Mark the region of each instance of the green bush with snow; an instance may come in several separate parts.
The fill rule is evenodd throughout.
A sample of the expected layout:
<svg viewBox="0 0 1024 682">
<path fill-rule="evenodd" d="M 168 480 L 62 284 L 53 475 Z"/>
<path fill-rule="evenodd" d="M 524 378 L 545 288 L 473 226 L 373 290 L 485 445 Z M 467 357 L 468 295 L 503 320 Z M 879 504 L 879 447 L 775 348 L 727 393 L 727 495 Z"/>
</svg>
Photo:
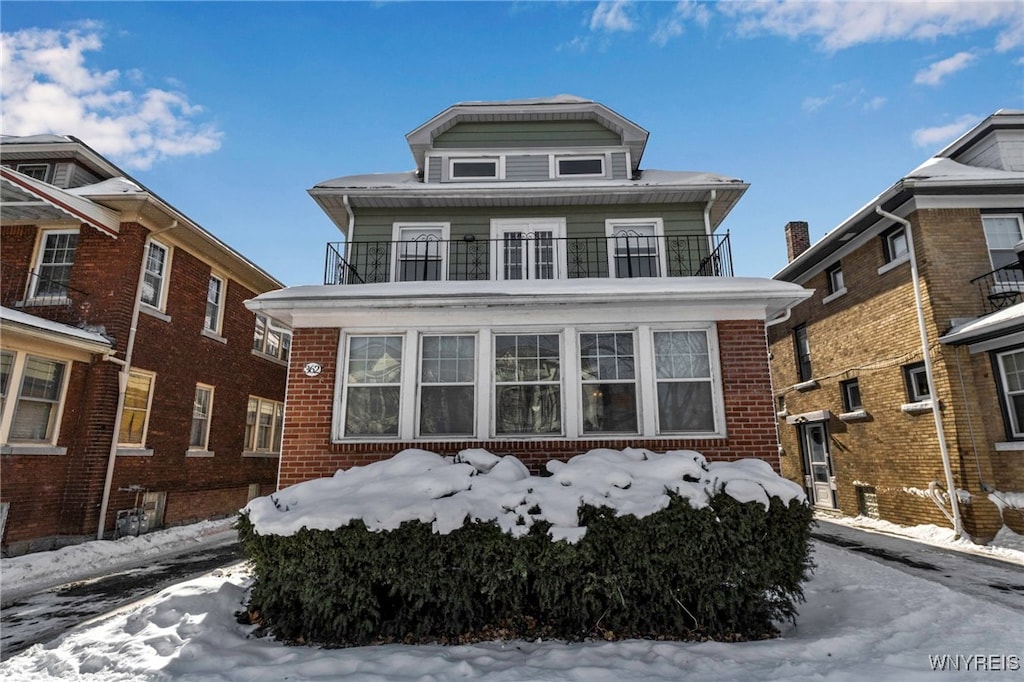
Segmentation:
<svg viewBox="0 0 1024 682">
<path fill-rule="evenodd" d="M 409 449 L 388 460 L 339 472 L 334 477 L 305 482 L 250 502 L 239 519 L 240 538 L 256 575 L 249 605 L 250 617 L 282 640 L 336 646 L 392 641 L 466 642 L 481 639 L 543 636 L 564 639 L 646 637 L 673 639 L 753 639 L 776 635 L 775 622 L 794 618 L 810 566 L 809 547 L 812 514 L 800 487 L 779 477 L 761 460 L 709 463 L 698 453 L 682 450 L 659 455 L 646 450 L 595 450 L 565 462 L 549 461 L 547 477 L 532 476 L 518 460 L 471 449 L 451 458 Z"/>
</svg>

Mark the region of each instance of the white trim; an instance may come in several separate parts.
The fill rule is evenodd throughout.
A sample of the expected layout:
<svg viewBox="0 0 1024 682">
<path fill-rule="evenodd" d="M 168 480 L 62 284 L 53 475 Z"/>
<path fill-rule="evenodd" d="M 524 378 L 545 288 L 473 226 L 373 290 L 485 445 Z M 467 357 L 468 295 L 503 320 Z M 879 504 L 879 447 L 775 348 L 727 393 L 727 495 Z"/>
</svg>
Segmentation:
<svg viewBox="0 0 1024 682">
<path fill-rule="evenodd" d="M 195 388 L 196 394 L 201 390 L 208 392 L 207 410 L 205 416 L 205 427 L 201 445 L 194 445 L 190 444 L 187 452 L 204 452 L 208 451 L 209 445 L 209 438 L 212 421 L 213 410 L 215 394 L 215 386 L 199 382 Z M 193 409 L 192 420 L 196 419 Z M 191 439 L 191 421 L 190 422 L 190 441 Z"/>
<path fill-rule="evenodd" d="M 583 178 L 605 178 L 610 177 L 610 154 L 580 154 L 573 153 L 569 154 L 553 154 L 550 156 L 549 171 L 549 177 L 556 179 L 561 179 L 568 178 L 572 179 Z M 560 171 L 560 161 L 590 161 L 592 160 L 601 160 L 601 172 L 595 173 L 576 174 L 572 173 L 565 174 Z"/>
<path fill-rule="evenodd" d="M 140 312 L 144 313 L 150 316 L 169 324 L 172 320 L 171 316 L 143 302 L 140 305 Z"/>
<path fill-rule="evenodd" d="M 492 265 L 491 280 L 509 281 L 503 276 L 505 271 L 503 240 L 506 234 L 512 232 L 519 232 L 527 234 L 534 234 L 539 231 L 548 231 L 552 233 L 554 264 L 554 277 L 544 279 L 565 279 L 567 275 L 567 264 L 565 247 L 566 227 L 566 218 L 562 217 L 540 218 L 528 217 L 524 218 L 491 218 L 490 229 L 491 248 L 490 261 Z M 531 246 L 536 253 L 537 242 L 529 239 L 523 247 L 521 272 L 524 276 L 519 280 L 536 279 L 529 270 L 531 261 L 535 267 L 536 262 L 531 260 L 527 251 Z"/>
<path fill-rule="evenodd" d="M 163 249 L 165 254 L 162 271 L 160 275 L 160 290 L 156 292 L 157 298 L 156 303 L 151 303 L 142 298 L 141 302 L 143 306 L 150 306 L 162 312 L 166 311 L 167 298 L 172 262 L 172 248 L 159 240 L 150 238 L 146 241 L 143 253 L 143 267 L 144 273 L 142 285 L 145 286 L 145 276 L 153 274 L 147 269 L 149 253 L 153 247 Z M 144 291 L 140 289 L 140 297 L 144 296 Z"/>
<path fill-rule="evenodd" d="M 608 260 L 608 276 L 612 279 L 617 278 L 615 265 L 616 257 L 616 247 L 612 240 L 616 237 L 615 233 L 616 229 L 652 227 L 654 232 L 653 236 L 657 247 L 657 255 L 659 272 L 654 276 L 659 278 L 667 276 L 666 242 L 664 236 L 664 228 L 663 217 L 649 218 L 606 218 L 605 225 Z M 629 279 L 627 276 L 622 279 Z"/>
<path fill-rule="evenodd" d="M 447 281 L 448 253 L 450 246 L 450 238 L 451 222 L 394 222 L 392 228 L 392 241 L 393 247 L 391 257 L 391 282 L 400 282 L 399 275 L 400 251 L 405 242 L 416 240 L 402 240 L 402 234 L 403 230 L 419 230 L 424 232 L 436 230 L 441 231 L 436 242 L 439 258 L 439 275 L 437 280 L 424 280 L 428 281 Z M 432 240 L 424 240 L 424 244 L 436 243 Z M 403 280 L 407 281 L 421 281 L 419 280 Z"/>
<path fill-rule="evenodd" d="M 843 296 L 847 293 L 848 289 L 844 287 L 822 298 L 822 304 L 827 304 Z"/>
<path fill-rule="evenodd" d="M 219 299 L 217 303 L 216 317 L 213 328 L 206 326 L 206 312 L 204 308 L 204 324 L 203 331 L 209 332 L 217 336 L 221 335 L 223 328 L 224 311 L 227 294 L 228 281 L 225 277 L 214 272 L 210 272 L 209 281 L 216 280 L 220 282 L 219 295 Z M 206 306 L 209 306 L 209 282 L 208 284 Z"/>
<path fill-rule="evenodd" d="M 76 228 L 41 228 L 39 232 L 35 244 L 33 258 L 33 271 L 36 277 L 30 277 L 26 283 L 25 303 L 29 305 L 39 305 L 38 301 L 44 304 L 62 304 L 68 302 L 69 298 L 65 295 L 55 299 L 54 297 L 38 294 L 38 287 L 42 281 L 40 271 L 43 266 L 42 260 L 45 253 L 47 239 L 51 236 L 64 234 L 80 236 L 80 230 Z M 68 267 L 73 268 L 76 260 L 72 260 Z M 77 243 L 76 245 L 75 259 L 77 259 Z"/>
<path fill-rule="evenodd" d="M 376 441 L 403 440 L 403 431 L 408 431 L 411 438 L 412 427 L 406 424 L 405 415 L 409 413 L 403 409 L 408 401 L 408 379 L 415 376 L 408 373 L 408 344 L 410 335 L 414 334 L 415 330 L 398 330 L 387 333 L 377 333 L 358 330 L 350 333 L 345 331 L 340 335 L 337 368 L 338 373 L 335 381 L 334 416 L 332 430 L 332 442 L 352 442 L 356 440 Z M 402 343 L 400 372 L 398 381 L 399 399 L 396 434 L 373 434 L 350 436 L 346 435 L 346 421 L 348 402 L 348 378 L 352 339 L 365 337 L 393 337 L 400 338 Z M 360 383 L 355 386 L 393 386 L 396 384 L 364 384 Z"/>
<path fill-rule="evenodd" d="M 929 398 L 924 400 L 901 404 L 901 411 L 908 414 L 915 414 L 925 412 L 929 412 L 933 410 L 933 400 Z"/>
<path fill-rule="evenodd" d="M 223 344 L 227 344 L 227 339 L 224 337 L 217 334 L 206 329 L 201 330 L 201 335 L 212 340 L 217 341 Z"/>
<path fill-rule="evenodd" d="M 898 267 L 899 266 L 909 262 L 909 254 L 904 254 L 904 255 L 885 264 L 878 268 L 877 273 L 878 275 L 882 275 Z"/>
<path fill-rule="evenodd" d="M 576 380 L 573 384 L 573 403 L 579 408 L 576 422 L 577 432 L 581 437 L 602 436 L 608 437 L 615 436 L 629 437 L 639 435 L 642 431 L 644 423 L 639 381 L 639 364 L 637 360 L 639 353 L 637 333 L 636 327 L 604 330 L 580 329 L 571 326 L 567 331 L 567 341 L 571 339 L 576 342 L 571 350 L 575 357 L 576 367 Z M 634 393 L 635 410 L 634 414 L 636 427 L 633 431 L 612 432 L 606 431 L 586 432 L 585 428 L 583 407 L 584 383 L 579 337 L 585 334 L 591 335 L 610 334 L 628 334 L 632 340 L 633 349 L 632 362 L 634 369 L 634 376 L 632 380 L 611 379 L 589 380 L 586 385 L 605 383 L 620 385 L 632 385 Z M 568 334 L 569 329 L 573 334 Z"/>
<path fill-rule="evenodd" d="M 1015 243 L 1019 243 L 1024 236 L 1024 217 L 1019 213 L 987 213 L 981 215 L 981 219 L 983 231 L 986 241 L 986 246 L 988 250 L 990 262 L 993 270 L 1002 267 L 995 264 L 992 260 L 993 247 L 988 242 L 988 234 L 985 228 L 985 221 L 988 219 L 1013 219 L 1017 224 L 1018 234 L 1018 238 Z M 1003 251 L 1014 250 L 1013 247 L 996 248 L 996 250 Z M 997 282 L 996 285 L 1004 284 Z M 1019 287 L 1019 283 L 1014 283 Z"/>
<path fill-rule="evenodd" d="M 786 417 L 787 424 L 794 425 L 812 422 L 828 422 L 831 418 L 831 413 L 829 409 L 825 409 L 790 415 Z"/>
<path fill-rule="evenodd" d="M 120 433 L 115 434 L 114 438 L 118 439 L 117 446 L 119 454 L 123 450 L 134 450 L 145 449 L 146 437 L 147 439 L 149 422 L 152 415 L 152 404 L 155 391 L 155 384 L 157 373 L 135 367 L 128 368 L 124 381 L 129 382 L 132 374 L 148 377 L 150 381 L 145 412 L 145 417 L 142 429 L 141 438 L 139 442 L 129 442 L 125 443 L 120 441 Z M 127 408 L 127 402 L 122 408 L 122 414 Z M 127 392 L 127 384 L 125 384 L 125 389 Z"/>
<path fill-rule="evenodd" d="M 436 332 L 416 332 L 417 361 L 414 374 L 415 396 L 415 403 L 413 411 L 413 432 L 418 440 L 455 440 L 476 439 L 478 432 L 479 387 L 481 374 L 479 346 L 479 332 L 453 332 L 448 333 Z M 426 386 L 472 387 L 474 398 L 472 402 L 474 412 L 472 416 L 472 432 L 468 434 L 420 434 L 422 415 L 422 391 L 424 384 L 422 375 L 423 347 L 424 340 L 428 337 L 438 338 L 451 337 L 468 337 L 473 339 L 473 377 L 472 382 L 428 382 Z"/>
<path fill-rule="evenodd" d="M 0 443 L 19 449 L 29 447 L 51 449 L 55 447 L 59 437 L 73 362 L 70 358 L 56 357 L 31 350 L 21 350 L 14 348 L 6 348 L 2 350 L 14 356 L 9 375 L 7 394 L 3 399 L 2 415 L 0 413 Z M 48 425 L 50 434 L 47 438 L 38 440 L 20 440 L 12 441 L 10 437 L 15 415 L 20 398 L 24 377 L 25 368 L 30 358 L 62 365 L 61 384 L 58 388 L 56 401 L 48 403 L 53 406 L 52 425 Z"/>
<path fill-rule="evenodd" d="M 862 408 L 853 411 L 841 413 L 837 417 L 844 422 L 855 421 L 865 419 L 870 415 Z"/>
<path fill-rule="evenodd" d="M 1001 403 L 1007 414 L 1012 438 L 1024 437 L 1024 424 L 1017 424 L 1016 412 L 1013 403 L 1013 395 L 1010 391 L 1007 380 L 1007 369 L 1004 359 L 1011 354 L 1024 355 L 1024 349 L 1017 348 L 997 353 L 995 353 L 996 359 L 1000 374 L 999 381 L 1000 394 L 999 398 Z M 1024 391 L 1016 393 L 1020 396 Z"/>
<path fill-rule="evenodd" d="M 1010 441 L 1006 442 L 998 442 L 994 443 L 995 450 L 1001 452 L 1011 452 L 1024 451 L 1024 441 Z"/>
<path fill-rule="evenodd" d="M 137 456 L 148 457 L 154 455 L 154 450 L 151 448 L 137 447 L 125 447 L 117 446 L 117 456 Z"/>
<path fill-rule="evenodd" d="M 185 456 L 188 458 L 211 458 L 215 456 L 215 452 L 203 449 L 204 450 L 194 449 L 187 449 L 185 452 Z"/>
<path fill-rule="evenodd" d="M 801 392 L 818 388 L 820 383 L 814 379 L 810 379 L 793 385 L 791 388 Z"/>
<path fill-rule="evenodd" d="M 67 454 L 67 447 L 59 447 L 43 445 L 35 445 L 28 443 L 19 442 L 9 444 L 7 443 L 0 445 L 0 455 L 21 456 L 62 456 Z"/>
<path fill-rule="evenodd" d="M 449 182 L 478 182 L 490 180 L 503 180 L 505 176 L 505 170 L 504 155 L 490 155 L 471 156 L 469 155 L 447 156 L 446 159 L 447 176 L 443 179 Z M 456 177 L 454 171 L 456 165 L 460 163 L 485 163 L 488 162 L 494 162 L 495 174 L 492 176 L 482 176 Z"/>
</svg>

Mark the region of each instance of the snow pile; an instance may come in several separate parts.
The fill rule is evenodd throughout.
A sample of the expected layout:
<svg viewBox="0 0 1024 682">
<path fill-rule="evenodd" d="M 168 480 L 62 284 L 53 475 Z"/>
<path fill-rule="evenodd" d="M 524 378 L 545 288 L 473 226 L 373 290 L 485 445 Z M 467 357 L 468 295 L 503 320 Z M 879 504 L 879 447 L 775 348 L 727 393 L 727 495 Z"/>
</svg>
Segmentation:
<svg viewBox="0 0 1024 682">
<path fill-rule="evenodd" d="M 645 517 L 669 506 L 669 492 L 683 497 L 695 508 L 705 507 L 716 493 L 723 492 L 741 502 L 756 502 L 768 507 L 772 496 L 787 504 L 805 499 L 802 488 L 776 474 L 766 462 L 755 459 L 710 463 L 695 451 L 673 451 L 660 455 L 645 449 L 628 448 L 623 450 L 597 449 L 564 462 L 548 461 L 548 477 L 532 476 L 522 462 L 511 456 L 500 457 L 481 449 L 464 450 L 453 458 L 418 449 L 406 449 L 388 460 L 337 472 L 334 476 L 297 484 L 270 496 L 252 500 L 244 510 L 259 535 L 291 535 L 301 529 L 334 530 L 360 518 L 371 531 L 394 530 L 407 521 L 430 523 L 435 533 L 447 534 L 469 521 L 492 521 L 514 537 L 524 536 L 537 521 L 548 521 L 552 539 L 577 542 L 587 531 L 577 523 L 581 505 L 611 507 L 619 515 Z"/>
</svg>

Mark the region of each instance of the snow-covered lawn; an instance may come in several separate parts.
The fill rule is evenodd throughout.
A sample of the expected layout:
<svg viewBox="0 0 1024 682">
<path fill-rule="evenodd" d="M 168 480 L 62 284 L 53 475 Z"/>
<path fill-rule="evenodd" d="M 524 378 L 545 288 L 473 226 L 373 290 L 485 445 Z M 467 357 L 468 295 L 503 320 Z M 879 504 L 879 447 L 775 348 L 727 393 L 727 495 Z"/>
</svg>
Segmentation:
<svg viewBox="0 0 1024 682">
<path fill-rule="evenodd" d="M 720 680 L 932 680 L 936 669 L 971 671 L 975 679 L 1013 679 L 1022 668 L 1024 625 L 1021 611 L 973 597 L 834 546 L 814 543 L 816 571 L 805 587 L 806 603 L 800 605 L 797 625 L 782 623 L 780 639 L 740 643 L 629 640 L 617 642 L 499 641 L 463 646 L 420 646 L 392 645 L 331 650 L 286 646 L 272 639 L 250 637 L 254 627 L 237 623 L 234 614 L 244 608 L 252 578 L 244 563 L 164 590 L 160 594 L 80 627 L 45 645 L 38 645 L 0 664 L 0 679 L 27 682 L 38 680 L 253 682 L 353 680 L 377 681 L 478 679 L 527 681 Z M 141 556 L 164 556 L 232 539 L 231 519 L 153 533 L 139 538 L 94 543 L 0 561 L 3 597 L 125 566 Z M 318 507 L 338 501 L 330 488 L 344 483 L 345 476 L 275 496 L 278 504 L 262 503 L 265 524 L 280 523 L 283 531 L 301 517 L 303 526 L 317 519 L 330 527 L 339 517 Z M 477 453 L 471 456 L 473 470 L 451 470 L 420 488 L 425 497 L 404 510 L 430 522 L 451 520 L 450 493 L 467 482 L 459 471 L 475 478 L 484 468 L 493 479 L 503 478 L 501 463 Z M 600 481 L 568 471 L 556 472 L 549 484 L 593 492 L 598 482 L 608 492 L 646 489 L 639 465 L 627 467 L 631 483 L 605 465 Z M 728 476 L 720 466 L 701 469 L 743 496 L 771 494 L 772 476 L 740 466 L 741 476 Z M 931 542 L 965 551 L 963 544 L 951 542 L 951 531 L 892 528 L 872 529 L 907 535 L 930 535 Z M 996 550 L 992 556 L 1024 565 L 1024 551 Z M 519 469 L 508 462 L 508 480 L 524 480 Z M 414 455 L 405 464 L 429 462 L 430 457 Z M 470 508 L 478 511 L 486 506 L 474 496 Z M 531 484 L 526 495 L 546 495 Z M 381 523 L 396 520 L 390 507 Z M 563 523 L 563 538 L 577 536 Z M 513 500 L 533 506 L 537 500 Z M 545 514 L 559 508 L 549 503 Z"/>
<path fill-rule="evenodd" d="M 74 631 L 47 645 L 38 645 L 0 665 L 0 678 L 25 682 L 44 680 L 242 682 L 357 680 L 377 681 L 480 679 L 530 681 L 581 680 L 592 681 L 651 680 L 932 680 L 932 662 L 976 666 L 982 655 L 988 668 L 1020 666 L 1024 627 L 1020 612 L 992 605 L 831 546 L 815 544 L 817 571 L 808 583 L 797 626 L 785 625 L 780 639 L 733 644 L 660 642 L 637 640 L 611 643 L 497 642 L 458 647 L 393 645 L 329 650 L 285 646 L 270 639 L 249 638 L 252 627 L 236 624 L 233 613 L 243 607 L 250 578 L 243 565 L 178 585 L 141 604 Z M 1014 679 L 1008 671 L 995 679 Z"/>
</svg>

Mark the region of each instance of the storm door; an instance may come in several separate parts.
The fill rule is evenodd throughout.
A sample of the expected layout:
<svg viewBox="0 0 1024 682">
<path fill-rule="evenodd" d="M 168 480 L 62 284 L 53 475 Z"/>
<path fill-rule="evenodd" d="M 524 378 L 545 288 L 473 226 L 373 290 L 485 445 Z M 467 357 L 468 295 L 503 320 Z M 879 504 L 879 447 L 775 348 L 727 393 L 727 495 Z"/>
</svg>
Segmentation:
<svg viewBox="0 0 1024 682">
<path fill-rule="evenodd" d="M 804 459 L 804 463 L 807 485 L 815 506 L 831 508 L 835 508 L 835 502 L 832 489 L 833 475 L 830 453 L 828 447 L 828 435 L 826 426 L 824 422 L 810 422 L 799 426 Z"/>
</svg>

